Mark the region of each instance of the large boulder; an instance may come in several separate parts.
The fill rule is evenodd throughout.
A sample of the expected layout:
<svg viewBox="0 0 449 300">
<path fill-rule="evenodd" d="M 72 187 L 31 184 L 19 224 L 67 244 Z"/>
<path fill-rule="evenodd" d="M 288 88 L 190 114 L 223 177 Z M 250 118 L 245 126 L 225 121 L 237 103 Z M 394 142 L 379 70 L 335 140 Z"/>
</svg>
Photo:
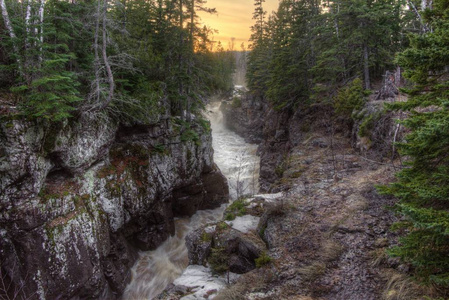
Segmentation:
<svg viewBox="0 0 449 300">
<path fill-rule="evenodd" d="M 189 253 L 189 264 L 193 265 L 196 264 L 206 266 L 208 262 L 212 269 L 216 271 L 227 270 L 234 273 L 241 274 L 246 273 L 256 268 L 255 260 L 260 257 L 262 253 L 266 250 L 266 246 L 259 236 L 252 231 L 245 233 L 235 229 L 223 222 L 216 225 L 211 225 L 195 230 L 186 237 L 186 243 Z"/>
</svg>

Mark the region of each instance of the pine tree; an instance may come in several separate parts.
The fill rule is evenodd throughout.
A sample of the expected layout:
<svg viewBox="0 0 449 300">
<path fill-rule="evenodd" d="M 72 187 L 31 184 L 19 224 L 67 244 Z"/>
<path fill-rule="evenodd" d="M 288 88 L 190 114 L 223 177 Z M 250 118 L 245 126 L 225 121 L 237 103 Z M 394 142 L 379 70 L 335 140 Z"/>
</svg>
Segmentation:
<svg viewBox="0 0 449 300">
<path fill-rule="evenodd" d="M 109 0 L 77 1 L 53 0 L 1 0 L 0 51 L 0 61 L 2 72 L 0 80 L 5 85 L 0 92 L 5 93 L 12 90 L 20 100 L 20 106 L 23 115 L 59 121 L 85 111 L 109 113 L 123 121 L 149 122 L 160 113 L 165 113 L 166 103 L 170 106 L 173 114 L 190 117 L 191 113 L 198 113 L 203 105 L 203 98 L 208 94 L 232 89 L 231 78 L 234 65 L 232 54 L 225 51 L 217 54 L 211 53 L 211 29 L 200 25 L 197 11 L 215 13 L 215 9 L 207 8 L 204 0 L 118 0 L 113 3 Z"/>
<path fill-rule="evenodd" d="M 278 109 L 291 108 L 309 103 L 310 91 L 312 79 L 310 71 L 314 64 L 315 58 L 315 54 L 313 48 L 313 41 L 315 38 L 312 33 L 316 24 L 315 20 L 320 11 L 318 2 L 313 0 L 308 1 L 284 0 L 280 4 L 274 20 L 273 41 L 274 39 L 273 52 L 273 57 L 270 67 L 270 79 L 268 83 L 267 97 L 274 105 Z"/>
<path fill-rule="evenodd" d="M 402 44 L 401 31 L 402 22 L 409 19 L 405 18 L 400 8 L 403 4 L 401 0 L 383 0 L 379 1 L 363 0 L 337 0 L 335 1 L 327 1 L 325 5 L 327 12 L 320 16 L 320 25 L 316 29 L 315 33 L 318 37 L 315 44 L 317 55 L 317 63 L 313 69 L 317 92 L 325 92 L 330 99 L 339 87 L 348 83 L 356 77 L 363 78 L 365 89 L 370 89 L 372 78 L 379 78 L 386 68 L 393 67 L 394 54 L 400 49 Z"/>
<path fill-rule="evenodd" d="M 400 198 L 396 208 L 405 218 L 403 225 L 409 232 L 402 238 L 400 245 L 391 250 L 391 254 L 400 257 L 414 266 L 417 274 L 426 282 L 431 282 L 449 288 L 449 158 L 448 154 L 449 144 L 449 83 L 448 79 L 449 53 L 449 2 L 445 0 L 437 0 L 434 4 L 434 10 L 425 10 L 425 19 L 432 31 L 423 34 L 411 36 L 409 48 L 398 55 L 397 62 L 406 69 L 405 76 L 414 83 L 414 87 L 408 90 L 409 101 L 388 106 L 393 109 L 403 109 L 409 111 L 409 118 L 402 123 L 410 130 L 405 142 L 398 145 L 402 155 L 410 158 L 405 168 L 396 175 L 399 181 L 381 190 Z"/>
<path fill-rule="evenodd" d="M 47 1 L 41 0 L 39 1 L 28 1 L 26 5 L 25 14 L 15 4 L 11 3 L 12 10 L 11 19 L 16 26 L 11 29 L 15 31 L 15 39 L 11 40 L 12 48 L 20 47 L 21 51 L 14 54 L 17 62 L 14 66 L 20 75 L 11 90 L 26 100 L 19 105 L 27 116 L 49 119 L 53 121 L 58 121 L 70 117 L 75 108 L 77 102 L 81 101 L 78 88 L 79 84 L 75 71 L 70 70 L 70 66 L 76 57 L 69 47 L 75 32 L 65 23 L 59 22 L 60 18 L 66 17 L 64 9 L 70 9 L 62 2 L 54 0 Z"/>
<path fill-rule="evenodd" d="M 267 67 L 271 59 L 271 42 L 269 34 L 273 23 L 271 17 L 267 23 L 265 18 L 266 12 L 263 7 L 264 0 L 255 0 L 255 10 L 253 16 L 255 23 L 251 28 L 252 32 L 250 39 L 251 44 L 250 47 L 251 50 L 248 56 L 248 64 L 247 79 L 248 87 L 254 95 L 264 96 L 267 88 L 267 83 L 269 78 L 269 74 L 267 71 Z"/>
</svg>

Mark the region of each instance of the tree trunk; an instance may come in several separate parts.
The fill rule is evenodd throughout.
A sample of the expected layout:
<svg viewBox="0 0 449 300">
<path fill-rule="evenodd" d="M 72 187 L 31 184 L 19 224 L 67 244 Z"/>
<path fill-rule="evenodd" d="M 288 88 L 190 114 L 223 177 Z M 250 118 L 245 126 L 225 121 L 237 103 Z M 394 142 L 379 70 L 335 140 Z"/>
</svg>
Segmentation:
<svg viewBox="0 0 449 300">
<path fill-rule="evenodd" d="M 433 2 L 432 0 L 422 0 L 421 3 L 421 10 L 424 11 L 426 9 L 430 9 L 431 11 Z"/>
<path fill-rule="evenodd" d="M 6 5 L 5 0 L 0 0 L 0 6 L 2 11 L 2 15 L 6 29 L 7 29 L 11 39 L 15 39 L 16 37 L 12 26 L 10 21 L 9 16 Z"/>
<path fill-rule="evenodd" d="M 95 93 L 96 99 L 95 104 L 99 104 L 100 102 L 100 61 L 98 49 L 99 47 L 99 29 L 101 6 L 101 1 L 98 1 L 95 22 L 95 28 L 94 45 L 94 49 L 95 61 L 94 65 L 95 71 Z"/>
<path fill-rule="evenodd" d="M 30 56 L 28 53 L 31 48 L 31 41 L 30 43 L 31 33 L 30 23 L 31 17 L 31 8 L 32 0 L 28 0 L 27 3 L 25 19 L 25 29 L 26 33 L 25 42 L 25 50 L 24 63 L 24 67 L 26 70 L 30 70 L 30 66 L 32 65 L 32 60 Z M 28 76 L 30 72 L 27 71 Z M 28 82 L 29 85 L 32 82 Z M 28 81 L 30 81 L 29 78 Z"/>
<path fill-rule="evenodd" d="M 108 96 L 105 102 L 102 106 L 101 109 L 105 108 L 109 105 L 113 98 L 115 88 L 114 79 L 111 67 L 110 66 L 107 55 L 107 30 L 106 26 L 107 18 L 107 14 L 108 0 L 104 0 L 103 21 L 103 26 L 102 31 L 103 29 L 102 39 L 103 37 L 102 46 L 102 53 L 103 59 L 107 74 L 109 87 L 109 91 Z"/>
<path fill-rule="evenodd" d="M 31 47 L 29 41 L 31 33 L 30 23 L 31 15 L 31 0 L 28 0 L 27 2 L 27 6 L 25 19 L 26 35 L 26 49 L 28 49 Z"/>
<path fill-rule="evenodd" d="M 369 58 L 368 47 L 365 42 L 363 47 L 364 55 L 364 71 L 365 89 L 369 90 L 370 89 L 371 89 L 370 83 L 369 66 Z"/>
<path fill-rule="evenodd" d="M 43 60 L 43 52 L 44 32 L 44 9 L 46 0 L 40 0 L 39 13 L 40 30 L 39 37 L 40 44 L 39 53 L 39 64 L 41 64 Z"/>
<path fill-rule="evenodd" d="M 413 3 L 413 2 L 409 0 L 408 3 L 409 5 L 413 10 L 417 16 L 420 22 L 421 26 L 422 33 L 425 33 L 429 31 L 429 29 L 426 23 L 424 23 L 424 21 L 420 13 L 416 7 Z M 422 2 L 425 4 L 425 1 Z"/>
<path fill-rule="evenodd" d="M 0 0 L 0 7 L 2 12 L 2 16 L 4 21 L 5 26 L 12 41 L 13 49 L 15 53 L 17 56 L 16 60 L 18 65 L 19 72 L 23 77 L 23 70 L 22 65 L 19 54 L 19 49 L 16 42 L 16 36 L 10 20 L 6 5 L 5 0 Z"/>
</svg>

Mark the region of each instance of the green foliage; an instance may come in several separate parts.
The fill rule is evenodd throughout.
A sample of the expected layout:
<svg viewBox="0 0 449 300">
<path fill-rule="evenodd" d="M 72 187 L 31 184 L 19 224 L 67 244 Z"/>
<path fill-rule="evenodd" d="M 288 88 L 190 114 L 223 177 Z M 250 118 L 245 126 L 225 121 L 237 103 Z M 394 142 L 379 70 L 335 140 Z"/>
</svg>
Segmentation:
<svg viewBox="0 0 449 300">
<path fill-rule="evenodd" d="M 23 106 L 23 110 L 28 115 L 37 118 L 42 118 L 54 121 L 60 121 L 71 117 L 71 114 L 75 109 L 74 105 L 82 100 L 77 89 L 77 83 L 75 76 L 72 72 L 57 71 L 55 72 L 49 72 L 46 77 L 42 77 L 36 80 L 32 81 L 30 92 L 26 94 L 27 101 Z"/>
<path fill-rule="evenodd" d="M 235 219 L 236 216 L 242 216 L 246 214 L 246 207 L 248 204 L 246 203 L 244 198 L 240 198 L 231 203 L 226 210 L 226 212 L 225 219 L 229 221 Z M 229 220 L 227 219 L 230 218 Z"/>
<path fill-rule="evenodd" d="M 231 203 L 227 208 L 225 212 L 225 220 L 230 221 L 234 220 L 237 216 L 242 216 L 246 214 L 246 207 L 248 204 L 246 203 L 244 198 L 240 198 Z"/>
<path fill-rule="evenodd" d="M 226 252 L 226 248 L 222 247 L 211 248 L 211 253 L 209 257 L 208 258 L 208 262 L 213 272 L 217 274 L 221 274 L 229 270 L 228 262 L 229 258 L 229 256 Z"/>
<path fill-rule="evenodd" d="M 359 128 L 359 130 L 358 134 L 362 137 L 370 137 L 372 132 L 373 128 L 375 128 L 376 124 L 382 116 L 382 112 L 378 112 L 373 114 L 369 114 L 363 118 Z"/>
<path fill-rule="evenodd" d="M 233 108 L 237 108 L 241 107 L 242 103 L 241 104 L 241 99 L 238 97 L 234 97 L 232 101 L 232 104 L 231 104 Z"/>
<path fill-rule="evenodd" d="M 408 90 L 409 98 L 408 102 L 397 103 L 387 106 L 391 109 L 400 109 L 409 110 L 409 118 L 402 123 L 410 130 L 405 142 L 398 145 L 401 154 L 410 158 L 405 168 L 397 174 L 398 181 L 389 186 L 380 187 L 382 192 L 396 196 L 400 200 L 396 208 L 406 219 L 401 225 L 407 229 L 406 234 L 401 240 L 400 245 L 391 249 L 390 253 L 414 265 L 416 274 L 425 282 L 430 282 L 445 287 L 449 287 L 449 160 L 447 153 L 449 148 L 449 93 L 446 67 L 449 63 L 449 56 L 443 53 L 449 53 L 449 4 L 445 1 L 440 0 L 435 2 L 435 10 L 426 13 L 428 23 L 434 31 L 419 35 L 410 36 L 410 47 L 398 55 L 397 60 L 407 71 L 405 76 L 416 84 Z"/>
<path fill-rule="evenodd" d="M 263 252 L 262 252 L 260 256 L 257 258 L 255 260 L 256 267 L 259 268 L 268 264 L 272 261 L 272 259 L 265 251 Z"/>
<path fill-rule="evenodd" d="M 201 241 L 204 242 L 208 242 L 212 241 L 212 235 L 206 232 L 203 232 L 201 236 Z"/>
<path fill-rule="evenodd" d="M 234 54 L 221 48 L 213 52 L 210 37 L 213 31 L 199 24 L 198 11 L 214 11 L 204 7 L 204 0 L 183 1 L 166 1 L 120 0 L 105 9 L 103 0 L 85 1 L 78 2 L 57 0 L 46 0 L 42 25 L 38 13 L 41 1 L 15 1 L 5 0 L 16 38 L 12 39 L 1 21 L 0 30 L 0 77 L 1 89 L 11 89 L 19 100 L 22 114 L 35 118 L 43 118 L 53 121 L 60 121 L 70 117 L 79 110 L 97 111 L 106 108 L 106 112 L 112 115 L 125 124 L 150 124 L 158 120 L 159 115 L 170 113 L 177 115 L 198 114 L 203 108 L 203 98 L 213 93 L 232 91 L 232 75 L 234 71 Z M 111 85 L 105 61 L 110 65 L 113 77 Z M 26 21 L 27 5 L 30 5 L 31 19 Z M 114 92 L 108 91 L 112 85 Z M 107 15 L 104 22 L 103 13 Z M 109 103 L 109 95 L 113 95 Z"/>
<path fill-rule="evenodd" d="M 75 16 L 76 18 L 88 5 L 81 5 L 76 8 L 60 1 L 52 0 L 47 2 L 44 22 L 40 25 L 18 23 L 17 31 L 20 41 L 14 41 L 16 49 L 19 43 L 24 43 L 23 52 L 17 54 L 15 68 L 22 71 L 15 84 L 11 87 L 11 91 L 17 94 L 23 100 L 19 106 L 25 115 L 35 118 L 42 118 L 56 122 L 70 117 L 78 104 L 82 99 L 80 93 L 80 82 L 75 69 L 67 67 L 77 60 L 78 53 L 81 61 L 85 60 L 86 54 L 82 54 L 79 48 L 69 46 L 76 39 L 81 37 L 85 32 L 80 21 L 73 21 L 73 23 L 61 22 L 62 18 Z M 19 17 L 14 10 L 13 22 L 19 22 Z M 31 9 L 37 9 L 36 4 L 30 1 Z M 87 48 L 82 48 L 88 53 Z"/>
<path fill-rule="evenodd" d="M 237 216 L 233 213 L 231 212 L 227 212 L 229 213 L 226 213 L 224 219 L 227 221 L 233 221 L 236 217 Z"/>
<path fill-rule="evenodd" d="M 227 223 L 223 222 L 219 222 L 217 225 L 218 229 L 220 230 L 224 230 L 230 227 L 229 226 Z"/>
<path fill-rule="evenodd" d="M 184 131 L 183 131 L 181 135 L 181 141 L 183 142 L 187 142 L 192 141 L 196 144 L 199 145 L 200 143 L 200 139 L 198 133 L 192 129 L 188 129 Z"/>
<path fill-rule="evenodd" d="M 365 95 L 362 82 L 359 78 L 354 79 L 348 86 L 339 90 L 334 103 L 334 107 L 337 114 L 347 119 L 350 119 L 354 110 L 360 110 L 366 102 Z"/>
<path fill-rule="evenodd" d="M 263 12 L 262 1 L 256 1 L 255 22 L 252 38 L 252 50 L 249 56 L 247 78 L 249 90 L 254 94 L 268 99 L 276 110 L 291 110 L 310 105 L 314 102 L 331 101 L 335 98 L 336 92 L 354 78 L 363 78 L 366 90 L 370 87 L 371 78 L 380 79 L 386 68 L 394 67 L 394 54 L 405 44 L 403 30 L 400 25 L 415 23 L 410 20 L 412 15 L 409 11 L 401 10 L 402 0 L 367 1 L 363 0 L 333 1 L 319 2 L 311 0 L 281 0 L 277 12 L 267 19 Z M 345 114 L 349 119 L 351 114 Z M 357 100 L 351 97 L 350 101 Z"/>
<path fill-rule="evenodd" d="M 211 125 L 210 121 L 207 120 L 202 118 L 199 118 L 198 122 L 202 128 L 203 128 L 205 132 L 211 132 Z"/>
<path fill-rule="evenodd" d="M 166 145 L 160 144 L 156 144 L 155 146 L 154 144 L 152 151 L 156 152 L 154 153 L 163 154 L 167 154 L 167 150 L 168 151 L 165 146 Z"/>
</svg>

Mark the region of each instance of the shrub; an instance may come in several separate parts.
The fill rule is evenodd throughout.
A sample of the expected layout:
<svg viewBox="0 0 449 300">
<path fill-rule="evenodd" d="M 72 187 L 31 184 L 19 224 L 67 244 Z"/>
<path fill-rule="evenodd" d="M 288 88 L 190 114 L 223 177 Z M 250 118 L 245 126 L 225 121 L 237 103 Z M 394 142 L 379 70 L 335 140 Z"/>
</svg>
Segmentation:
<svg viewBox="0 0 449 300">
<path fill-rule="evenodd" d="M 364 89 L 363 88 L 362 81 L 358 78 L 356 78 L 346 87 L 339 90 L 334 103 L 334 107 L 337 114 L 349 120 L 354 110 L 360 110 L 366 102 Z"/>
<path fill-rule="evenodd" d="M 238 97 L 234 97 L 232 101 L 232 106 L 233 108 L 237 108 L 241 107 L 242 103 L 241 104 L 241 99 Z"/>
<path fill-rule="evenodd" d="M 208 259 L 208 262 L 211 268 L 214 273 L 221 274 L 229 270 L 228 264 L 228 260 L 229 258 L 224 247 L 216 247 L 218 248 L 213 248 L 211 249 L 211 253 Z"/>
<path fill-rule="evenodd" d="M 226 210 L 225 220 L 231 221 L 234 220 L 236 216 L 242 216 L 246 214 L 246 207 L 247 205 L 244 198 L 240 198 L 231 203 Z"/>
<path fill-rule="evenodd" d="M 270 263 L 272 260 L 272 258 L 264 251 L 259 257 L 255 259 L 256 267 L 259 268 Z"/>
<path fill-rule="evenodd" d="M 200 140 L 198 133 L 191 129 L 187 129 L 189 130 L 185 130 L 181 135 L 181 141 L 184 142 L 192 141 L 199 146 Z"/>
</svg>

